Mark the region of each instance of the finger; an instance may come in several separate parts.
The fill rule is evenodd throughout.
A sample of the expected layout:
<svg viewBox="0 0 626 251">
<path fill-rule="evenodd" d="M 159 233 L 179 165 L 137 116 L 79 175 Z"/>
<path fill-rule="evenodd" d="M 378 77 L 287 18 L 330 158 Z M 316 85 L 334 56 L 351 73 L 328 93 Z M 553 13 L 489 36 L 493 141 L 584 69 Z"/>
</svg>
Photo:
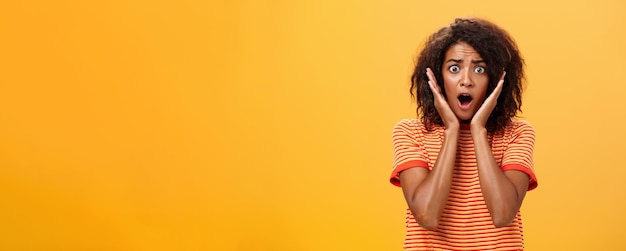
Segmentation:
<svg viewBox="0 0 626 251">
<path fill-rule="evenodd" d="M 434 75 L 434 74 L 430 68 L 427 68 L 426 71 L 426 73 L 428 80 L 434 82 L 436 85 L 437 83 L 436 84 L 436 79 Z"/>
<path fill-rule="evenodd" d="M 441 94 L 434 83 L 432 81 L 428 81 L 428 84 L 431 90 L 431 91 L 435 97 L 437 97 L 441 95 Z"/>
<path fill-rule="evenodd" d="M 426 73 L 428 80 L 430 86 L 432 83 L 431 89 L 434 88 L 436 89 L 432 92 L 441 93 L 440 89 L 436 81 L 434 74 L 430 68 L 427 68 Z"/>
<path fill-rule="evenodd" d="M 493 96 L 498 97 L 500 94 L 502 90 L 504 83 L 504 77 L 505 73 L 504 72 L 502 77 L 495 88 L 492 95 L 495 95 Z"/>
<path fill-rule="evenodd" d="M 493 91 L 492 92 L 485 101 L 486 102 L 493 100 L 497 100 L 502 90 L 503 85 L 504 81 L 504 79 L 501 79 L 497 84 Z M 491 101 L 494 102 L 496 101 Z"/>
<path fill-rule="evenodd" d="M 426 68 L 426 74 L 429 81 L 431 80 L 431 72 L 432 72 L 430 68 Z"/>
<path fill-rule="evenodd" d="M 497 92 L 496 95 L 497 98 L 500 94 L 503 87 L 504 81 L 506 75 L 506 71 L 503 71 L 502 75 L 501 76 L 500 80 L 497 85 L 495 89 L 494 88 L 494 92 Z"/>
</svg>

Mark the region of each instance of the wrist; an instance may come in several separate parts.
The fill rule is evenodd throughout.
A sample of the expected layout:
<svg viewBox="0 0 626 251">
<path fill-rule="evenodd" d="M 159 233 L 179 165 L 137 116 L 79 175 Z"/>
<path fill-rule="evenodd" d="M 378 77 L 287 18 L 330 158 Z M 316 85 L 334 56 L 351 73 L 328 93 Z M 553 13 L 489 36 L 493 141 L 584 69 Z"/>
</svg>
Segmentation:
<svg viewBox="0 0 626 251">
<path fill-rule="evenodd" d="M 454 122 L 450 122 L 444 123 L 445 130 L 456 131 L 458 131 L 460 128 L 460 122 L 458 121 L 452 121 Z"/>
<path fill-rule="evenodd" d="M 487 129 L 483 126 L 470 125 L 470 130 L 472 137 L 482 137 L 482 136 L 486 137 L 487 135 Z"/>
<path fill-rule="evenodd" d="M 444 130 L 444 135 L 446 138 L 453 137 L 458 137 L 460 129 L 460 125 L 458 123 L 456 124 L 451 124 L 446 126 Z"/>
</svg>

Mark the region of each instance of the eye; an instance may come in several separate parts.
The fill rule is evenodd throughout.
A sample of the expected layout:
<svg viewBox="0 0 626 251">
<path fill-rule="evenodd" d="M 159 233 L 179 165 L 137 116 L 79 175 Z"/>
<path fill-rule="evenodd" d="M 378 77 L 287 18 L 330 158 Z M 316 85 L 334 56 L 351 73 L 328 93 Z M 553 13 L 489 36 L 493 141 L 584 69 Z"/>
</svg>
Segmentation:
<svg viewBox="0 0 626 251">
<path fill-rule="evenodd" d="M 485 67 L 479 66 L 477 66 L 474 70 L 475 73 L 485 73 L 486 70 Z"/>
<path fill-rule="evenodd" d="M 456 73 L 460 71 L 460 67 L 456 65 L 453 65 L 448 68 L 450 72 Z"/>
</svg>

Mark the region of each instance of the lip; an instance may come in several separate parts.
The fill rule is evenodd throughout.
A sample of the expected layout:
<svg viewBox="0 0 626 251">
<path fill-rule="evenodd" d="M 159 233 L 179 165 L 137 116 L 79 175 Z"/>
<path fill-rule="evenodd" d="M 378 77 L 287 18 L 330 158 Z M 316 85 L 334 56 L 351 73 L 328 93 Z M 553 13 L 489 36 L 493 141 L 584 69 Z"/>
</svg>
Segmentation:
<svg viewBox="0 0 626 251">
<path fill-rule="evenodd" d="M 464 111 L 466 111 L 470 109 L 474 101 L 472 96 L 472 100 L 464 105 L 460 103 L 462 102 L 458 99 L 459 96 L 466 94 L 470 96 L 472 95 L 467 92 L 461 92 L 457 97 L 457 102 L 460 109 Z"/>
<path fill-rule="evenodd" d="M 466 104 L 465 105 L 461 104 L 461 103 L 457 98 L 457 102 L 458 104 L 460 109 L 465 111 L 470 109 L 471 105 L 473 104 L 473 100 Z"/>
</svg>

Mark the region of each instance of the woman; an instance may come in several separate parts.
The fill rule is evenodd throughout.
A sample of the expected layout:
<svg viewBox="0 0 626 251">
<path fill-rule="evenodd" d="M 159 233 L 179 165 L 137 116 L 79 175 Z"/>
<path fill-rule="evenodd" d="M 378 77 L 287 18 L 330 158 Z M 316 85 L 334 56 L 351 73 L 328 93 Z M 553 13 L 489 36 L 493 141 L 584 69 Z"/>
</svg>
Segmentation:
<svg viewBox="0 0 626 251">
<path fill-rule="evenodd" d="M 485 20 L 474 18 L 460 19 L 432 34 L 419 56 L 412 76 L 411 95 L 416 98 L 418 119 L 406 119 L 399 122 L 393 130 L 394 160 L 391 183 L 401 187 L 408 206 L 407 215 L 407 233 L 403 248 L 410 250 L 523 250 L 522 222 L 519 210 L 527 191 L 535 188 L 538 184 L 533 169 L 534 129 L 528 122 L 514 119 L 521 106 L 522 83 L 524 79 L 523 60 L 515 43 L 506 31 Z"/>
</svg>

